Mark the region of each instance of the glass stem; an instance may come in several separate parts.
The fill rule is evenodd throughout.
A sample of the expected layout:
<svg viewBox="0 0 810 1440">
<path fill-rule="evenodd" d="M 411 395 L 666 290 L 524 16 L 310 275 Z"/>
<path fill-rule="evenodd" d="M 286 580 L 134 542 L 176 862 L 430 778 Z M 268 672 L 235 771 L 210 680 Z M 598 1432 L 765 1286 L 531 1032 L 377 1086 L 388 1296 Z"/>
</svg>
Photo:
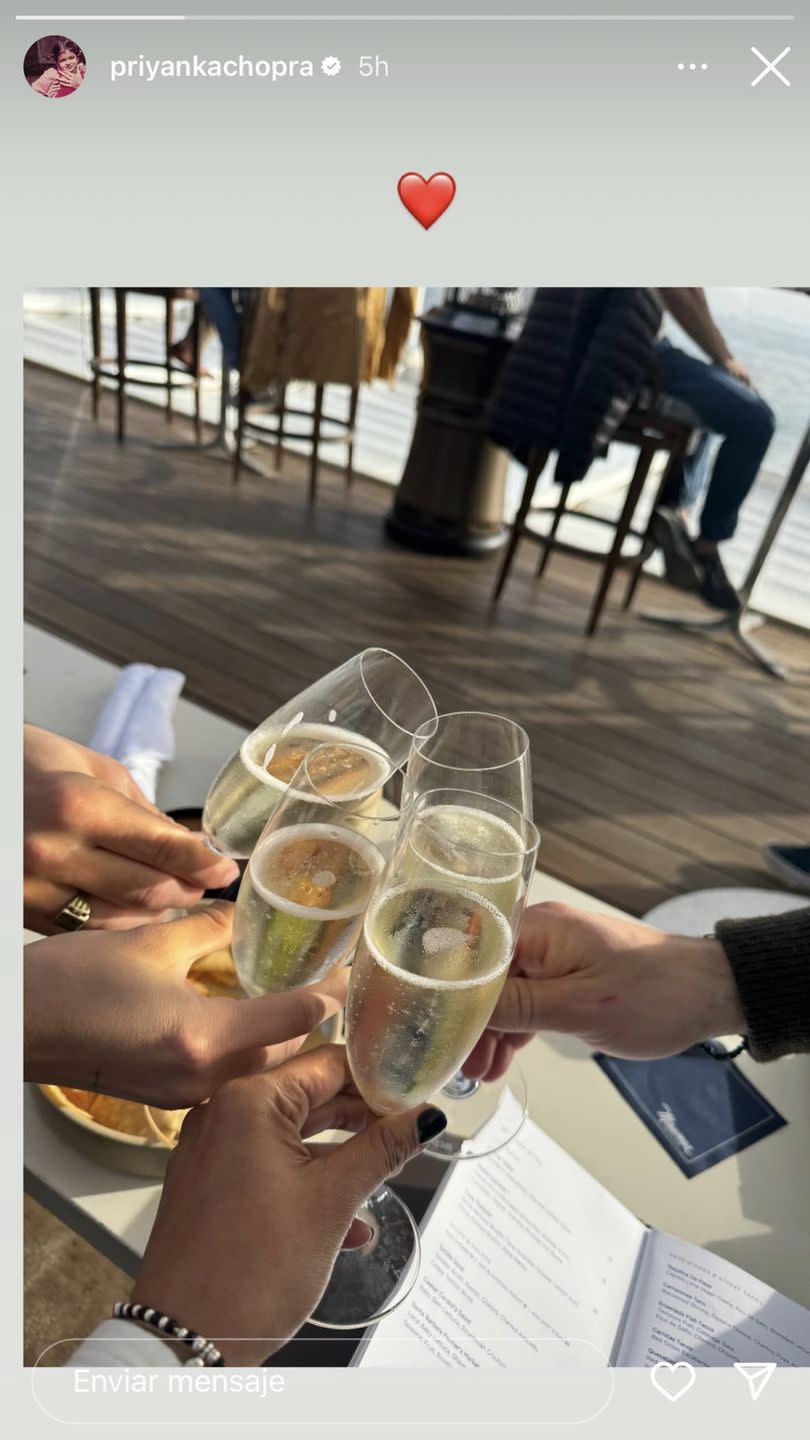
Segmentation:
<svg viewBox="0 0 810 1440">
<path fill-rule="evenodd" d="M 459 1069 L 442 1088 L 442 1093 L 453 1099 L 462 1100 L 471 1098 L 479 1090 L 481 1082 L 476 1079 L 470 1079 Z"/>
</svg>

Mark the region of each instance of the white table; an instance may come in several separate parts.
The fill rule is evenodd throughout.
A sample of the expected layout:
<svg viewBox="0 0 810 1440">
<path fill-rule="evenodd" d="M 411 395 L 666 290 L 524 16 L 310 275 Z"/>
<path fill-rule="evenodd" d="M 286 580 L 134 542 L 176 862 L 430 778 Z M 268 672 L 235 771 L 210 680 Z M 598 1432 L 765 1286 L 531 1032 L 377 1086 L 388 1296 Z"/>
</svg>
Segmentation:
<svg viewBox="0 0 810 1440">
<path fill-rule="evenodd" d="M 785 1117 L 789 1124 L 750 1149 L 687 1181 L 593 1062 L 586 1047 L 577 1041 L 553 1036 L 536 1039 L 522 1054 L 532 1118 L 643 1220 L 715 1250 L 806 1306 L 810 1305 L 810 1058 L 801 1055 L 760 1067 L 746 1057 L 737 1063 Z M 155 1182 L 117 1174 L 87 1159 L 46 1118 L 36 1093 L 25 1095 L 26 1186 L 33 1196 L 121 1267 L 134 1274 L 151 1228 L 161 1188 Z M 102 703 L 116 678 L 117 668 L 30 626 L 26 628 L 26 719 L 86 742 Z M 244 735 L 239 728 L 181 699 L 176 722 L 177 758 L 163 776 L 158 800 L 166 808 L 202 803 L 211 776 Z M 557 898 L 587 910 L 610 910 L 586 894 L 538 872 L 530 892 L 532 901 Z M 429 1162 L 434 1179 L 438 1162 Z"/>
</svg>

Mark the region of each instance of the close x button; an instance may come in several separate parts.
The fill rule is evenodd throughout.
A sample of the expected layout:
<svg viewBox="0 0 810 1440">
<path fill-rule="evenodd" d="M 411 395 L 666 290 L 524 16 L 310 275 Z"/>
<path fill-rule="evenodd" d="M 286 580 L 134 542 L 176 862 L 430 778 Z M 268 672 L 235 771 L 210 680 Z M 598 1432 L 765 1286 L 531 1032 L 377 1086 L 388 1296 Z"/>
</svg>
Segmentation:
<svg viewBox="0 0 810 1440">
<path fill-rule="evenodd" d="M 758 48 L 751 46 L 751 52 L 761 62 L 764 67 L 751 82 L 751 86 L 755 87 L 770 73 L 784 85 L 789 88 L 792 83 L 777 67 L 791 51 L 791 46 L 786 47 L 773 61 L 769 60 Z"/>
</svg>

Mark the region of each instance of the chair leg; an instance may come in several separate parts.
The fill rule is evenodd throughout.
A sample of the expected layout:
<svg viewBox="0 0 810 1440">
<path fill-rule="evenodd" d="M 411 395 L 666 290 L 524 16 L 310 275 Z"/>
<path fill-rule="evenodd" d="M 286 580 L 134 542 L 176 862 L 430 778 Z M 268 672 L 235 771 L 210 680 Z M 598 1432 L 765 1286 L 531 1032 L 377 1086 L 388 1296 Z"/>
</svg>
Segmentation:
<svg viewBox="0 0 810 1440">
<path fill-rule="evenodd" d="M 197 443 L 201 443 L 202 435 L 201 412 L 201 312 L 199 302 L 195 302 L 193 316 L 193 347 L 192 364 L 194 379 L 195 405 L 194 417 L 195 429 L 195 436 Z"/>
<path fill-rule="evenodd" d="M 235 487 L 240 479 L 243 438 L 244 417 L 246 405 L 240 382 L 240 389 L 237 400 L 237 412 L 232 465 L 232 482 Z M 229 372 L 226 367 L 223 367 L 223 386 L 227 383 Z"/>
<path fill-rule="evenodd" d="M 352 487 L 354 479 L 353 461 L 354 457 L 354 437 L 359 395 L 359 387 L 352 387 L 350 394 L 350 401 L 348 422 L 349 428 L 349 437 L 347 451 L 347 462 L 345 474 L 345 481 L 347 490 Z"/>
<path fill-rule="evenodd" d="M 277 474 L 281 474 L 282 448 L 284 423 L 286 411 L 286 383 L 281 383 L 278 405 L 278 417 L 276 437 L 275 456 L 275 466 Z"/>
<path fill-rule="evenodd" d="M 92 389 L 92 418 L 97 421 L 99 416 L 101 385 L 100 377 L 98 371 L 102 357 L 101 307 L 100 302 L 101 291 L 97 286 L 89 288 L 93 360 Z"/>
<path fill-rule="evenodd" d="M 537 483 L 548 457 L 548 451 L 532 450 L 528 458 L 527 473 L 522 497 L 491 598 L 491 604 L 497 604 L 509 573 L 520 538 L 523 533 L 526 517 L 528 513 Z"/>
<path fill-rule="evenodd" d="M 631 572 L 622 604 L 622 610 L 628 610 L 632 604 L 641 576 L 644 564 L 654 554 L 657 547 L 651 535 L 652 519 L 668 480 L 672 468 L 681 461 L 686 444 L 670 451 L 669 458 L 663 472 L 650 513 L 650 519 L 642 543 L 638 559 Z"/>
<path fill-rule="evenodd" d="M 655 454 L 655 444 L 648 443 L 641 447 L 638 460 L 615 532 L 612 546 L 603 568 L 599 586 L 593 602 L 585 633 L 589 638 L 595 633 L 614 574 L 621 562 L 623 544 L 629 530 L 635 510 Z"/>
<path fill-rule="evenodd" d="M 622 604 L 622 609 L 626 611 L 631 607 L 641 576 L 644 565 L 652 552 L 646 552 L 646 545 L 643 544 L 637 561 L 631 571 Z"/>
<path fill-rule="evenodd" d="M 126 330 L 126 290 L 122 288 L 115 288 L 115 299 L 117 348 L 117 442 L 123 444 L 125 437 L 126 366 L 127 335 Z"/>
<path fill-rule="evenodd" d="M 668 460 L 662 472 L 661 479 L 653 503 L 651 514 L 658 508 L 661 498 L 667 487 L 672 470 L 681 464 L 688 450 L 688 441 L 685 442 L 672 449 Z"/>
<path fill-rule="evenodd" d="M 626 611 L 630 609 L 639 583 L 642 576 L 643 568 L 647 561 L 655 551 L 656 546 L 645 538 L 638 557 L 632 568 L 622 603 L 622 609 Z"/>
<path fill-rule="evenodd" d="M 538 581 L 543 576 L 552 552 L 554 539 L 562 518 L 565 513 L 568 495 L 571 487 L 568 485 L 563 487 L 561 493 L 548 534 L 544 537 L 544 541 L 535 576 Z"/>
<path fill-rule="evenodd" d="M 324 389 L 322 383 L 315 386 L 315 398 L 313 416 L 312 445 L 310 464 L 309 495 L 309 505 L 314 505 L 316 500 L 319 462 L 319 451 Z"/>
<path fill-rule="evenodd" d="M 173 340 L 173 300 L 167 295 L 166 300 L 165 327 L 166 368 L 166 401 L 165 406 L 167 422 L 173 419 L 172 396 L 173 381 L 171 351 Z"/>
</svg>

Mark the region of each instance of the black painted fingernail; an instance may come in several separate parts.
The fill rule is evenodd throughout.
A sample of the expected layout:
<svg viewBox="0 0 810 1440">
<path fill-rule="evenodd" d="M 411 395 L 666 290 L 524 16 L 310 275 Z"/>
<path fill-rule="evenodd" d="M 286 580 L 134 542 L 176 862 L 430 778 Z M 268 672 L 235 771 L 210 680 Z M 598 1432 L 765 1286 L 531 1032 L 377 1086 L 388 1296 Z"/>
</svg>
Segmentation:
<svg viewBox="0 0 810 1440">
<path fill-rule="evenodd" d="M 421 1113 L 417 1120 L 417 1132 L 420 1144 L 425 1144 L 445 1130 L 448 1122 L 447 1117 L 441 1109 L 432 1107 Z"/>
<path fill-rule="evenodd" d="M 212 900 L 219 899 L 231 902 L 235 901 L 237 897 L 241 883 L 241 877 L 238 877 L 226 887 L 221 887 L 205 890 L 203 898 L 207 900 Z"/>
</svg>

